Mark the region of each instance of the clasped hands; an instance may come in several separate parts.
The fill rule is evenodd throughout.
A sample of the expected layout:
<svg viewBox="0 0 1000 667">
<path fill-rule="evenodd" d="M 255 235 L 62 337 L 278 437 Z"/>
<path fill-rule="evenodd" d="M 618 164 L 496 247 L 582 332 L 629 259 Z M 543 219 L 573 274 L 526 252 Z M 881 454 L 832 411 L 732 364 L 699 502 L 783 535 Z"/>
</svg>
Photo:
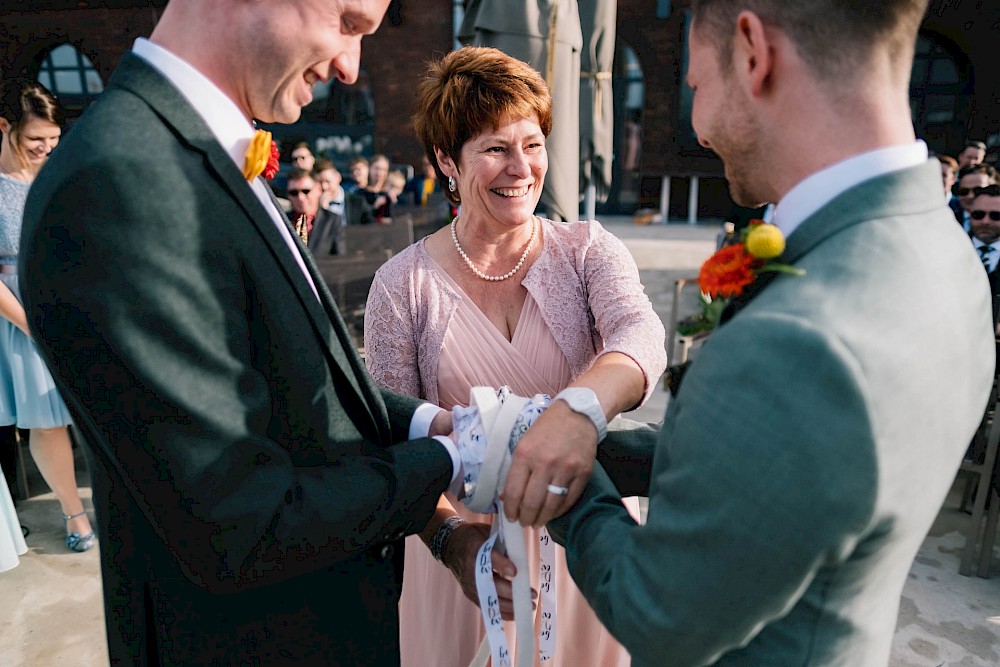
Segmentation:
<svg viewBox="0 0 1000 667">
<path fill-rule="evenodd" d="M 513 436 L 516 444 L 503 490 L 499 494 L 506 517 L 523 525 L 539 527 L 568 510 L 580 495 L 592 471 L 598 442 L 597 428 L 587 416 L 577 413 L 561 400 L 550 401 L 547 397 L 538 395 L 523 408 L 515 432 L 520 428 L 526 429 L 520 437 Z M 481 464 L 486 455 L 487 439 L 481 429 L 471 428 L 464 409 L 456 418 L 456 429 L 461 430 L 456 440 L 463 462 L 464 491 L 469 492 L 476 487 Z"/>
</svg>

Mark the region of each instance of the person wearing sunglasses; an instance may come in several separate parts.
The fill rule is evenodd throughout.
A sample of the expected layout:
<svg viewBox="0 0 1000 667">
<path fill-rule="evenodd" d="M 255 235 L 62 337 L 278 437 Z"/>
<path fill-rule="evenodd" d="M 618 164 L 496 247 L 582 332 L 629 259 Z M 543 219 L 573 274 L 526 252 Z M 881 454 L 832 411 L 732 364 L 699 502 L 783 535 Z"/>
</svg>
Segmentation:
<svg viewBox="0 0 1000 667">
<path fill-rule="evenodd" d="M 959 172 L 958 179 L 954 189 L 956 200 L 950 204 L 957 220 L 967 232 L 971 234 L 971 227 L 968 212 L 976 190 L 999 182 L 998 173 L 994 167 L 984 164 L 978 164 L 963 168 Z"/>
<path fill-rule="evenodd" d="M 997 269 L 1000 264 L 1000 185 L 992 184 L 985 187 L 977 188 L 971 195 L 971 203 L 967 212 L 971 227 L 973 246 L 979 255 L 988 276 L 993 297 L 993 311 L 995 328 L 1000 318 L 1000 273 Z M 1000 329 L 996 332 L 1000 335 Z"/>
</svg>

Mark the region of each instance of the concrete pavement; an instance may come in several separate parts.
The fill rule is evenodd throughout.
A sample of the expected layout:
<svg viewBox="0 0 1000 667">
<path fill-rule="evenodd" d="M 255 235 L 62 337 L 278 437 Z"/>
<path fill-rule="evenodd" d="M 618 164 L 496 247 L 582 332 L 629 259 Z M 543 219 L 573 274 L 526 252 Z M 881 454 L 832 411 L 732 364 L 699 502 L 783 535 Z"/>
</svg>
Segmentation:
<svg viewBox="0 0 1000 667">
<path fill-rule="evenodd" d="M 0 574 L 0 667 L 94 666 L 107 664 L 99 568 L 99 547 L 80 555 L 68 552 L 63 545 L 63 528 L 57 503 L 28 461 L 33 497 L 17 505 L 21 520 L 33 530 L 27 540 L 30 549 L 16 569 Z M 958 562 L 970 516 L 958 511 L 961 484 L 957 484 L 920 550 L 904 589 L 890 667 L 983 667 L 1000 665 L 1000 549 L 995 549 L 992 580 L 958 576 Z M 713 251 L 718 225 L 635 225 L 630 218 L 604 218 L 606 227 L 622 239 L 635 257 L 654 307 L 666 324 L 670 311 L 675 277 L 695 274 L 702 260 Z M 645 421 L 659 421 L 664 413 L 668 395 L 658 388 L 648 405 L 628 416 Z M 89 483 L 82 459 L 78 454 L 78 475 L 86 508 L 90 509 Z M 684 307 L 693 307 L 695 296 L 692 292 Z"/>
</svg>

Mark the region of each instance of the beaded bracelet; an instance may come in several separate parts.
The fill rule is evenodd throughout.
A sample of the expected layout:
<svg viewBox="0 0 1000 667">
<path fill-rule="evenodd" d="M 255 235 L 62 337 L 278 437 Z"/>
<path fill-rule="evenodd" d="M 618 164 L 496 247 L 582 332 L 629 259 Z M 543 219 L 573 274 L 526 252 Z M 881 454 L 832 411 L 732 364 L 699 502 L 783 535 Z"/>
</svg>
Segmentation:
<svg viewBox="0 0 1000 667">
<path fill-rule="evenodd" d="M 444 550 L 452 534 L 456 528 L 465 523 L 461 516 L 457 515 L 453 515 L 443 521 L 430 541 L 429 548 L 432 555 L 437 561 L 442 562 Z"/>
</svg>

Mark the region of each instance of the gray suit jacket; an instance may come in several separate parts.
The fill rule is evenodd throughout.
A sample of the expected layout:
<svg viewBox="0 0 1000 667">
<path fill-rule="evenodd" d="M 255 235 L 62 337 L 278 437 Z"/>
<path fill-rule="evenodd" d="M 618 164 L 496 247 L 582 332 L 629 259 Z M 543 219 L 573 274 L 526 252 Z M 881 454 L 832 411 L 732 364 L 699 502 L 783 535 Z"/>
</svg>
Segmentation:
<svg viewBox="0 0 1000 667">
<path fill-rule="evenodd" d="M 400 588 L 401 537 L 422 529 L 451 477 L 452 462 L 440 444 L 428 438 L 405 441 L 417 401 L 377 389 L 364 368 L 320 275 L 301 246 L 318 299 L 276 227 L 232 161 L 185 99 L 143 60 L 127 54 L 103 94 L 70 131 L 33 185 L 26 207 L 20 265 L 26 308 L 36 340 L 88 446 L 98 519 L 111 661 L 117 664 L 289 664 L 398 665 L 396 604 Z"/>
<path fill-rule="evenodd" d="M 803 277 L 780 275 L 708 338 L 671 403 L 655 445 L 649 428 L 631 433 L 651 456 L 648 523 L 639 527 L 621 506 L 618 493 L 600 467 L 577 507 L 549 527 L 566 546 L 570 572 L 604 624 L 632 653 L 635 665 L 886 665 L 902 588 L 912 559 L 936 515 L 984 409 L 992 381 L 994 349 L 987 281 L 970 245 L 939 196 L 938 164 L 933 162 L 873 179 L 840 195 L 790 234 L 783 259 L 807 271 Z M 643 451 L 629 459 L 619 452 L 607 464 L 617 476 L 643 460 Z"/>
</svg>

